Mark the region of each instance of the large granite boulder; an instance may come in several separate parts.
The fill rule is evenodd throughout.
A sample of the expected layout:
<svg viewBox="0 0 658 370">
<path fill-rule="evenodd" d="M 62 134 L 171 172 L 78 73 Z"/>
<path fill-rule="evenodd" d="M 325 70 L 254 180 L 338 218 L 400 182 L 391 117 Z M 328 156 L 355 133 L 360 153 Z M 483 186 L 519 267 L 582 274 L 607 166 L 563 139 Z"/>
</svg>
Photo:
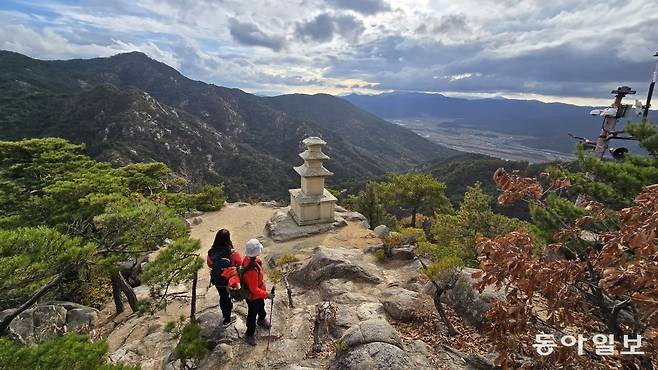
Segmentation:
<svg viewBox="0 0 658 370">
<path fill-rule="evenodd" d="M 37 305 L 23 312 L 11 321 L 9 326 L 9 330 L 12 336 L 24 343 L 38 343 L 50 336 L 73 331 L 83 333 L 90 331 L 94 326 L 98 319 L 98 312 L 96 309 L 75 303 L 59 301 L 55 301 Z M 0 318 L 8 314 L 13 310 L 7 310 L 0 313 Z"/>
<path fill-rule="evenodd" d="M 357 288 L 353 282 L 347 279 L 329 279 L 321 282 L 318 286 L 321 300 L 350 305 L 366 302 L 373 302 L 375 299 L 372 294 L 363 291 Z"/>
<path fill-rule="evenodd" d="M 493 287 L 488 287 L 480 293 L 479 291 L 473 288 L 473 284 L 477 281 L 472 278 L 472 273 L 481 270 L 470 268 L 463 268 L 457 281 L 454 288 L 444 292 L 441 298 L 441 301 L 453 308 L 458 315 L 463 318 L 465 322 L 475 327 L 479 328 L 484 324 L 485 314 L 491 306 L 492 302 L 505 298 L 504 290 Z M 434 286 L 429 282 L 426 289 L 427 293 L 433 296 L 434 292 Z"/>
<path fill-rule="evenodd" d="M 391 318 L 402 321 L 411 321 L 418 315 L 419 311 L 425 304 L 422 295 L 416 292 L 402 288 L 394 287 L 386 290 L 380 295 L 379 299 L 385 311 Z"/>
<path fill-rule="evenodd" d="M 402 342 L 400 337 L 396 330 L 387 322 L 384 320 L 376 319 L 362 321 L 357 325 L 350 328 L 342 337 L 339 344 L 339 350 L 348 350 L 352 348 L 355 348 L 361 345 L 376 342 L 387 343 L 397 347 L 402 348 Z"/>
<path fill-rule="evenodd" d="M 390 233 L 390 228 L 389 228 L 385 225 L 378 225 L 380 226 L 375 227 L 374 232 L 380 239 L 384 240 Z"/>
<path fill-rule="evenodd" d="M 374 266 L 359 259 L 360 252 L 335 247 L 331 249 L 320 246 L 314 250 L 314 254 L 308 262 L 298 270 L 291 273 L 290 278 L 300 284 L 316 284 L 331 279 L 343 279 L 355 282 L 373 283 L 374 284 L 380 283 L 382 280 Z"/>
<path fill-rule="evenodd" d="M 434 369 L 425 355 L 403 345 L 397 331 L 384 320 L 374 319 L 361 322 L 346 331 L 337 344 L 337 354 L 330 366 L 332 370 L 371 369 L 391 370 L 404 369 Z"/>
<path fill-rule="evenodd" d="M 325 232 L 347 225 L 347 222 L 341 216 L 336 216 L 334 223 L 326 223 L 302 226 L 298 226 L 290 214 L 290 207 L 278 209 L 266 224 L 265 229 L 268 236 L 273 240 L 279 242 L 286 241 L 309 236 Z"/>
</svg>

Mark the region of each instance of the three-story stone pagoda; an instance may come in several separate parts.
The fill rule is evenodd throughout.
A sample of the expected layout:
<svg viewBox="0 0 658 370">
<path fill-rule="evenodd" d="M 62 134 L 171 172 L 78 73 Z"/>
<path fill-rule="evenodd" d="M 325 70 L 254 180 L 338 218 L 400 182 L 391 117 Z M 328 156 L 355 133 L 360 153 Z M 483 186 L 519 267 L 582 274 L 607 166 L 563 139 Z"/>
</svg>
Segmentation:
<svg viewBox="0 0 658 370">
<path fill-rule="evenodd" d="M 330 158 L 322 152 L 322 147 L 327 143 L 319 137 L 310 137 L 303 140 L 303 144 L 308 148 L 304 152 L 299 155 L 304 161 L 302 165 L 293 168 L 301 177 L 301 188 L 289 190 L 290 196 L 290 214 L 299 226 L 323 223 L 331 223 L 335 221 L 334 215 L 336 199 L 329 191 L 324 188 L 325 178 L 334 174 L 328 170 L 323 166 L 323 162 Z"/>
</svg>

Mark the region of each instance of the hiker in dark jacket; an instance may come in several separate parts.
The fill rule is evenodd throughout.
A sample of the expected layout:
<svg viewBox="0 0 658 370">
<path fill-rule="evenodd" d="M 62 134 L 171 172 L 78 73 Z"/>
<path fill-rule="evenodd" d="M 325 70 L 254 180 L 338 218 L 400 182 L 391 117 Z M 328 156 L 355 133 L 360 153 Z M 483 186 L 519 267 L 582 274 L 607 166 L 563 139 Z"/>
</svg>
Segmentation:
<svg viewBox="0 0 658 370">
<path fill-rule="evenodd" d="M 246 245 L 246 256 L 242 264 L 244 270 L 243 275 L 243 279 L 249 291 L 249 295 L 246 299 L 248 307 L 248 313 L 246 321 L 247 330 L 245 338 L 248 344 L 256 346 L 255 332 L 257 324 L 262 327 L 268 329 L 271 327 L 270 321 L 266 320 L 265 299 L 273 299 L 274 295 L 268 292 L 264 280 L 264 273 L 261 261 L 258 257 L 261 253 L 263 248 L 262 244 L 256 239 L 250 239 Z"/>
<path fill-rule="evenodd" d="M 219 303 L 223 318 L 223 325 L 229 325 L 237 319 L 231 315 L 233 305 L 229 291 L 227 287 L 228 282 L 221 275 L 223 268 L 238 267 L 242 265 L 242 258 L 239 252 L 233 248 L 229 231 L 225 229 L 221 229 L 217 233 L 213 244 L 208 252 L 207 263 L 211 270 L 211 283 L 217 288 L 219 295 Z"/>
</svg>

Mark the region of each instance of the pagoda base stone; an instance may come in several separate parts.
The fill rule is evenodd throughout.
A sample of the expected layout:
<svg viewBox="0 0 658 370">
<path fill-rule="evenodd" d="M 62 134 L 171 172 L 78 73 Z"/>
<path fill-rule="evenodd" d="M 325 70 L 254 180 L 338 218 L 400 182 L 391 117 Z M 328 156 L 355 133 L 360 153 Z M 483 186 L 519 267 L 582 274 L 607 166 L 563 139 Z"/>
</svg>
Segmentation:
<svg viewBox="0 0 658 370">
<path fill-rule="evenodd" d="M 303 193 L 302 189 L 290 189 L 290 213 L 296 223 L 300 226 L 302 226 L 335 222 L 335 204 L 337 199 L 328 191 L 325 188 L 322 195 L 307 195 Z"/>
<path fill-rule="evenodd" d="M 290 212 L 290 206 L 277 210 L 265 226 L 266 235 L 273 240 L 277 242 L 281 242 L 310 236 L 330 231 L 348 225 L 345 219 L 337 215 L 330 223 L 319 223 L 302 226 L 298 225 L 292 216 L 292 212 Z"/>
</svg>

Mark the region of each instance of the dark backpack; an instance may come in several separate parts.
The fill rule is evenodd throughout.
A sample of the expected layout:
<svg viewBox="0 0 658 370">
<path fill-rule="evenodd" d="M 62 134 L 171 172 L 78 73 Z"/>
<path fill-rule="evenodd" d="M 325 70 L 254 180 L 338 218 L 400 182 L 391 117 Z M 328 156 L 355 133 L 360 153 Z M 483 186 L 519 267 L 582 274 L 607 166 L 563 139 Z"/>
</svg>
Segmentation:
<svg viewBox="0 0 658 370">
<path fill-rule="evenodd" d="M 251 269 L 256 269 L 259 273 L 260 268 L 253 258 L 247 266 L 241 266 L 237 269 L 240 279 L 240 289 L 236 290 L 229 290 L 229 292 L 233 301 L 241 301 L 246 299 L 249 297 L 250 293 L 249 289 L 246 284 L 244 278 L 244 273 Z"/>
<path fill-rule="evenodd" d="M 210 260 L 212 261 L 211 276 L 211 283 L 216 286 L 226 286 L 228 282 L 226 280 L 222 275 L 224 269 L 231 267 L 232 263 L 230 258 L 233 251 L 233 248 L 215 248 L 217 249 L 212 249 L 208 252 Z"/>
</svg>

